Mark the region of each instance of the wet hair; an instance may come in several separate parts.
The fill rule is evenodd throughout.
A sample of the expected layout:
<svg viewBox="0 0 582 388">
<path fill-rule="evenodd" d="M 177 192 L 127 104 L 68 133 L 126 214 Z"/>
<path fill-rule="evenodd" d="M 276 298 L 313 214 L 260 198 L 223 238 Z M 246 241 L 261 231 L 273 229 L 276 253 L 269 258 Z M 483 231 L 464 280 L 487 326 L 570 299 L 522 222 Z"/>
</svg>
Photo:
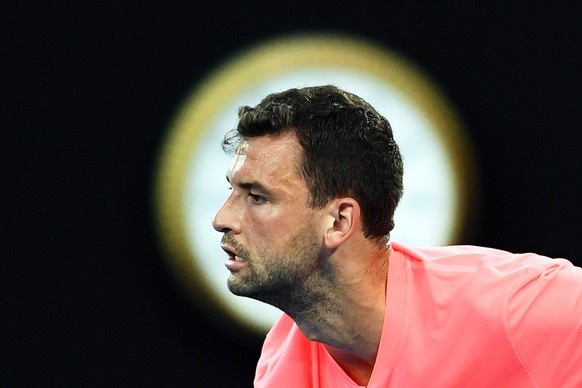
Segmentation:
<svg viewBox="0 0 582 388">
<path fill-rule="evenodd" d="M 287 90 L 269 95 L 255 107 L 244 106 L 239 109 L 239 122 L 237 128 L 226 135 L 223 142 L 223 149 L 229 153 L 235 152 L 242 142 L 256 137 L 276 135 L 288 132 L 294 132 L 304 152 L 299 171 L 306 181 L 310 194 L 309 206 L 317 208 L 326 205 L 330 200 L 343 196 L 353 197 L 359 204 L 361 209 L 363 232 L 367 238 L 385 241 L 394 227 L 393 215 L 403 192 L 403 168 L 402 159 L 389 122 L 364 100 L 357 96 L 330 85 Z"/>
</svg>

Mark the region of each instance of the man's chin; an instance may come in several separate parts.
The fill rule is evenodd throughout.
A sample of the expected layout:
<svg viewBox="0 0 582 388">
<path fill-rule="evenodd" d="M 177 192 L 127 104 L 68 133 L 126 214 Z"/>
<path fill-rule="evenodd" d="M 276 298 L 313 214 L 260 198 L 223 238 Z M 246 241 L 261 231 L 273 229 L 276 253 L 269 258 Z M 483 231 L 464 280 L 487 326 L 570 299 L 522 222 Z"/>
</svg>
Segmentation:
<svg viewBox="0 0 582 388">
<path fill-rule="evenodd" d="M 237 279 L 230 276 L 227 282 L 227 286 L 230 292 L 235 295 L 243 297 L 252 297 L 257 293 L 256 287 L 250 284 L 242 282 L 241 279 Z"/>
</svg>

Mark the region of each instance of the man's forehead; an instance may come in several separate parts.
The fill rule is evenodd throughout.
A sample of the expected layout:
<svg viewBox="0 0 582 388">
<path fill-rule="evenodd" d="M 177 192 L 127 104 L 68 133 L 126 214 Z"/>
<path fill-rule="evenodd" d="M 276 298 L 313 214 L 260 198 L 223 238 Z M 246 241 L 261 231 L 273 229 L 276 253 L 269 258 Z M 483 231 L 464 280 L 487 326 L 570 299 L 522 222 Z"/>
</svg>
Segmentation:
<svg viewBox="0 0 582 388">
<path fill-rule="evenodd" d="M 235 150 L 235 155 L 240 154 L 245 154 L 247 149 L 248 149 L 248 141 L 245 139 L 241 139 L 238 143 Z"/>
<path fill-rule="evenodd" d="M 274 158 L 283 155 L 299 155 L 301 148 L 294 133 L 286 132 L 280 134 L 263 136 L 241 140 L 234 155 L 246 155 L 258 159 L 262 156 Z"/>
<path fill-rule="evenodd" d="M 235 173 L 236 171 L 241 169 L 244 164 L 246 160 L 246 153 L 241 151 L 240 153 L 237 149 L 237 152 L 233 154 L 231 159 L 230 162 L 227 175 L 231 175 Z"/>
<path fill-rule="evenodd" d="M 250 172 L 265 173 L 282 173 L 296 171 L 298 166 L 301 148 L 294 134 L 281 134 L 272 136 L 264 136 L 242 140 L 239 144 L 236 151 L 233 156 L 229 170 L 229 175 L 232 175 L 243 170 Z"/>
</svg>

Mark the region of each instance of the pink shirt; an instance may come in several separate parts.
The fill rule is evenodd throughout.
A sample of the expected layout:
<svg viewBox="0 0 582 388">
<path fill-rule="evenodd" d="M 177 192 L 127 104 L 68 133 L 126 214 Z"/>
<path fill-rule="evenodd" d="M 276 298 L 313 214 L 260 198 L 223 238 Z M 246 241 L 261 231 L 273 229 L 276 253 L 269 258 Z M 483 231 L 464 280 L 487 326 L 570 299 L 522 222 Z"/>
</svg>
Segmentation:
<svg viewBox="0 0 582 388">
<path fill-rule="evenodd" d="M 393 242 L 387 286 L 387 303 L 378 355 L 368 387 L 561 387 L 582 387 L 582 269 L 563 259 L 552 259 L 532 254 L 517 255 L 498 250 L 467 246 L 412 249 Z M 344 372 L 321 344 L 307 339 L 289 316 L 283 315 L 267 335 L 255 375 L 255 387 L 283 388 L 288 387 L 320 387 L 325 388 L 358 387 Z"/>
</svg>

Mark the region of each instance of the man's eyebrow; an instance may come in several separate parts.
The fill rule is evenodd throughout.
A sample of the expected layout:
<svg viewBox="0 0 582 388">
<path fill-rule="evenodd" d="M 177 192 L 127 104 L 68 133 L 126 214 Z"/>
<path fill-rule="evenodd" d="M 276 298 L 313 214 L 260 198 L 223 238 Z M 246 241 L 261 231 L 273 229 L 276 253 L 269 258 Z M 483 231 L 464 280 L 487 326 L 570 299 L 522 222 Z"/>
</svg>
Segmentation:
<svg viewBox="0 0 582 388">
<path fill-rule="evenodd" d="M 256 181 L 252 181 L 250 182 L 238 182 L 234 184 L 239 187 L 247 190 L 251 190 L 253 189 L 258 190 L 265 193 L 271 193 L 271 190 L 265 186 L 265 185 L 260 182 Z M 227 174 L 226 178 L 227 182 L 231 184 L 232 186 L 232 182 L 230 180 L 229 176 Z"/>
</svg>

